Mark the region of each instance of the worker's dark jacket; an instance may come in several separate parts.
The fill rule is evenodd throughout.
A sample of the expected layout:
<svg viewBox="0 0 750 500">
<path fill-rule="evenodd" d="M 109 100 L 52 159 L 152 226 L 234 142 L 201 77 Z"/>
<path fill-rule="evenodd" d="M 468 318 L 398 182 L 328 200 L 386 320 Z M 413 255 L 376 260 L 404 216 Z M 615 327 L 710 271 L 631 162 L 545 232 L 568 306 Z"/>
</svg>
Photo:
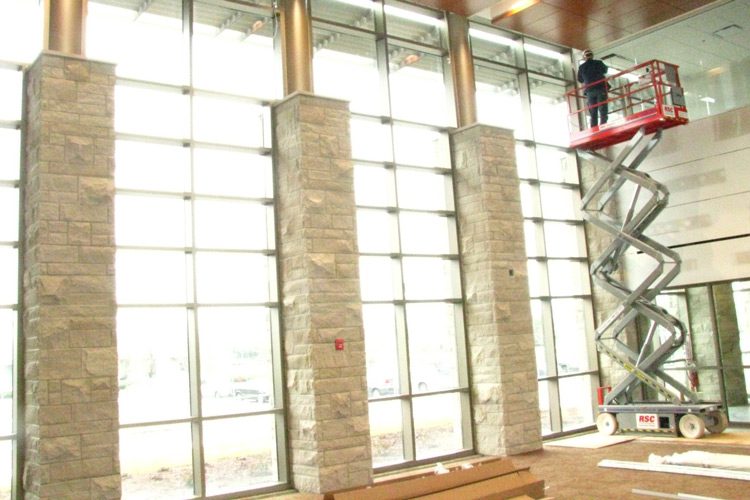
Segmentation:
<svg viewBox="0 0 750 500">
<path fill-rule="evenodd" d="M 605 78 L 608 68 L 601 60 L 590 59 L 580 65 L 578 71 L 578 81 L 586 85 Z M 604 82 L 588 88 L 597 88 L 607 90 Z"/>
</svg>

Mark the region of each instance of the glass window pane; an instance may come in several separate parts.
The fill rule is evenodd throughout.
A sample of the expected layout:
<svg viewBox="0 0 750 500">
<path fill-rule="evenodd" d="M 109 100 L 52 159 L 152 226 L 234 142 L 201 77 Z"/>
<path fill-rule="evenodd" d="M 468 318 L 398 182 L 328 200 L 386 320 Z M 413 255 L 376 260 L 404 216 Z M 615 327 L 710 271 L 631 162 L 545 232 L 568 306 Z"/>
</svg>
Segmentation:
<svg viewBox="0 0 750 500">
<path fill-rule="evenodd" d="M 582 376 L 559 379 L 560 397 L 560 404 L 562 415 L 562 431 L 567 431 L 594 424 L 593 409 L 593 405 L 595 401 L 593 386 L 595 385 L 595 379 L 591 376 L 585 375 Z"/>
<path fill-rule="evenodd" d="M 401 401 L 393 400 L 394 401 L 373 402 L 369 403 L 369 418 L 372 452 L 373 467 L 379 467 L 404 461 L 403 436 L 403 427 Z"/>
<path fill-rule="evenodd" d="M 524 130 L 526 128 L 519 88 L 518 78 L 515 72 L 500 70 L 476 64 L 475 69 L 477 113 L 479 122 L 516 131 Z"/>
<path fill-rule="evenodd" d="M 380 120 L 357 118 L 350 119 L 350 129 L 352 153 L 352 158 L 356 160 L 381 161 L 393 161 L 391 134 L 391 130 L 389 126 L 381 123 Z"/>
<path fill-rule="evenodd" d="M 542 212 L 545 218 L 579 220 L 583 219 L 580 213 L 580 196 L 578 190 L 549 184 L 540 184 L 540 196 L 542 207 Z"/>
<path fill-rule="evenodd" d="M 262 307 L 200 307 L 198 311 L 198 328 L 200 343 L 203 412 L 207 415 L 228 414 L 260 410 L 274 406 L 271 333 L 270 326 L 270 310 Z"/>
<path fill-rule="evenodd" d="M 119 308 L 117 315 L 117 334 L 119 366 L 119 407 L 121 423 L 130 423 L 183 418 L 190 415 L 188 366 L 187 311 L 181 308 Z"/>
<path fill-rule="evenodd" d="M 371 30 L 374 29 L 374 21 L 373 10 L 376 4 L 368 0 L 313 0 L 311 3 L 313 17 L 331 21 L 348 26 L 354 26 L 361 29 Z"/>
<path fill-rule="evenodd" d="M 153 498 L 178 500 L 193 497 L 193 483 L 191 429 L 189 423 L 168 425 L 120 429 L 120 460 L 123 498 Z"/>
<path fill-rule="evenodd" d="M 186 260 L 184 252 L 169 251 L 123 250 L 116 251 L 117 277 L 116 283 L 118 304 L 170 304 L 185 303 L 187 295 Z"/>
<path fill-rule="evenodd" d="M 155 191 L 177 192 L 181 193 L 188 191 L 190 178 L 189 171 L 190 149 L 180 146 L 122 140 L 117 140 L 115 154 L 115 184 L 118 189 L 137 189 Z"/>
<path fill-rule="evenodd" d="M 518 36 L 480 25 L 473 25 L 469 30 L 471 41 L 472 52 L 475 57 L 489 60 L 496 62 L 514 66 L 519 66 L 518 59 L 520 52 L 521 42 L 513 37 Z"/>
<path fill-rule="evenodd" d="M 117 63 L 116 72 L 118 76 L 179 85 L 188 82 L 188 59 L 185 40 L 182 31 L 182 11 L 181 0 L 163 0 L 159 2 L 159 13 L 147 12 L 137 13 L 140 3 L 132 3 L 133 9 L 121 8 L 106 4 L 112 2 L 100 0 L 90 0 L 88 4 L 88 10 L 86 26 L 86 54 L 90 59 L 108 61 Z M 122 108 L 118 106 L 118 115 Z"/>
<path fill-rule="evenodd" d="M 367 363 L 367 384 L 370 397 L 385 396 L 400 392 L 397 344 L 396 319 L 396 313 L 395 306 L 391 304 L 365 304 L 362 309 L 365 338 Z"/>
<path fill-rule="evenodd" d="M 566 59 L 569 59 L 567 50 L 550 45 L 543 44 L 539 42 L 529 43 L 526 39 L 524 45 L 527 66 L 530 71 L 546 74 L 558 78 L 565 78 Z"/>
<path fill-rule="evenodd" d="M 260 254 L 205 252 L 197 252 L 196 257 L 196 271 L 197 297 L 199 302 L 207 304 L 228 304 L 261 303 L 269 301 L 269 273 L 270 257 Z"/>
<path fill-rule="evenodd" d="M 448 125 L 453 122 L 448 112 L 448 95 L 445 85 L 441 58 L 411 49 L 389 45 L 391 51 L 389 81 L 390 85 L 392 114 L 394 118 L 435 125 Z"/>
<path fill-rule="evenodd" d="M 522 209 L 523 217 L 541 217 L 541 209 L 540 190 L 538 185 L 525 182 L 520 182 L 520 194 Z"/>
<path fill-rule="evenodd" d="M 2 4 L 4 11 L 4 15 L 0 16 L 0 60 L 12 61 L 22 63 L 31 63 L 37 56 L 42 49 L 43 33 L 43 3 L 29 0 L 3 0 Z"/>
<path fill-rule="evenodd" d="M 555 296 L 578 295 L 590 294 L 588 267 L 585 262 L 563 261 L 554 260 L 548 262 L 549 278 L 551 295 Z"/>
<path fill-rule="evenodd" d="M 202 96 L 194 96 L 193 101 L 193 136 L 195 140 L 220 144 L 227 144 L 252 147 L 261 147 L 270 142 L 270 138 L 265 137 L 267 126 L 270 116 L 268 108 L 254 103 L 254 102 L 237 99 Z"/>
<path fill-rule="evenodd" d="M 273 194 L 271 162 L 270 156 L 263 156 L 256 154 L 236 151 L 202 148 L 195 148 L 193 152 L 193 172 L 194 192 L 202 194 L 259 198 L 270 198 Z"/>
<path fill-rule="evenodd" d="M 269 225 L 273 228 L 271 208 L 259 203 L 250 202 L 199 199 L 194 202 L 195 210 L 195 245 L 204 248 L 237 249 L 252 249 L 259 250 L 271 248 L 273 241 L 269 231 Z"/>
<path fill-rule="evenodd" d="M 544 305 L 541 300 L 530 300 L 530 306 L 535 348 L 535 357 L 538 377 L 546 377 L 548 372 L 546 357 L 546 351 L 545 340 L 546 338 L 544 326 Z"/>
<path fill-rule="evenodd" d="M 0 305 L 13 305 L 17 303 L 19 294 L 18 285 L 18 250 L 8 246 L 0 246 L 0 276 L 3 276 L 0 280 Z"/>
<path fill-rule="evenodd" d="M 395 124 L 393 128 L 395 161 L 401 164 L 407 165 L 450 168 L 450 161 L 448 139 L 447 134 L 431 128 L 427 128 Z"/>
<path fill-rule="evenodd" d="M 250 488 L 254 486 L 269 485 L 278 482 L 278 469 L 276 451 L 276 428 L 274 415 L 261 415 L 248 417 L 207 421 L 203 423 L 206 467 L 206 495 L 217 495 Z"/>
<path fill-rule="evenodd" d="M 529 83 L 531 91 L 531 109 L 533 124 L 534 137 L 537 141 L 548 144 L 564 146 L 569 145 L 568 116 L 569 111 L 565 95 L 565 86 L 558 83 L 529 77 Z"/>
<path fill-rule="evenodd" d="M 3 217 L 0 217 L 0 241 L 4 241 L 9 242 L 18 240 L 19 232 L 19 189 L 0 186 L 0 213 Z"/>
<path fill-rule="evenodd" d="M 13 467 L 12 464 L 12 446 L 13 442 L 10 439 L 5 441 L 0 441 L 0 499 L 7 500 L 11 500 L 11 491 Z M 4 399 L 0 399 L 0 404 L 3 404 Z"/>
<path fill-rule="evenodd" d="M 399 217 L 400 221 L 401 243 L 402 252 L 409 254 L 446 254 L 451 253 L 450 239 L 452 226 L 451 219 L 445 216 L 425 213 L 401 212 Z"/>
<path fill-rule="evenodd" d="M 180 197 L 176 198 L 150 196 L 128 195 L 121 194 L 115 197 L 115 220 L 116 240 L 118 245 L 173 247 L 184 247 L 187 243 L 189 225 L 186 224 L 186 202 Z"/>
<path fill-rule="evenodd" d="M 544 228 L 543 224 L 535 221 L 525 220 L 524 223 L 525 249 L 528 257 L 544 256 L 546 251 L 544 237 Z M 555 243 L 554 240 L 551 242 L 554 247 Z"/>
<path fill-rule="evenodd" d="M 539 395 L 540 414 L 542 433 L 544 435 L 550 434 L 552 430 L 550 406 L 549 381 L 538 381 Z"/>
<path fill-rule="evenodd" d="M 551 257 L 581 257 L 585 256 L 585 248 L 583 248 L 583 230 L 582 226 L 560 222 L 544 222 L 544 237 L 546 244 L 547 255 Z"/>
<path fill-rule="evenodd" d="M 361 295 L 363 301 L 373 301 L 394 300 L 399 295 L 396 290 L 397 262 L 389 257 L 384 257 L 362 256 L 359 260 L 360 277 L 361 287 Z"/>
<path fill-rule="evenodd" d="M 538 179 L 535 151 L 535 148 L 522 142 L 516 142 L 515 153 L 518 175 L 520 179 Z"/>
<path fill-rule="evenodd" d="M 379 75 L 376 50 L 376 43 L 374 37 L 355 36 L 343 33 L 320 29 L 313 29 L 314 54 L 313 61 L 314 86 L 316 94 L 328 96 L 349 101 L 350 111 L 374 115 L 383 114 L 381 79 Z M 351 10 L 352 6 L 337 2 L 336 8 Z M 312 9 L 315 10 L 315 5 L 323 2 L 315 2 Z M 368 14 L 373 12 L 369 9 L 365 9 Z M 372 20 L 371 14 L 367 19 Z"/>
<path fill-rule="evenodd" d="M 394 187 L 393 170 L 382 167 L 378 167 L 355 165 L 354 170 L 354 184 L 356 204 L 360 206 L 380 206 L 384 207 L 395 206 L 395 196 Z"/>
<path fill-rule="evenodd" d="M 566 374 L 589 370 L 587 353 L 591 347 L 587 333 L 586 306 L 584 299 L 553 299 L 551 302 L 553 319 L 555 331 L 555 342 L 558 370 L 559 374 Z"/>
<path fill-rule="evenodd" d="M 454 304 L 436 303 L 423 303 L 421 304 L 407 304 L 406 309 L 407 326 L 409 335 L 410 373 L 412 392 L 420 392 L 444 390 L 458 387 L 458 373 L 455 322 L 455 308 Z"/>
<path fill-rule="evenodd" d="M 548 283 L 545 263 L 534 260 L 529 260 L 527 263 L 528 278 L 531 297 L 537 297 L 549 295 L 548 288 Z"/>
<path fill-rule="evenodd" d="M 189 109 L 189 97 L 179 92 L 118 85 L 115 89 L 115 99 L 117 107 L 117 112 L 115 116 L 115 128 L 117 132 L 181 139 L 189 137 L 190 114 Z"/>
<path fill-rule="evenodd" d="M 4 97 L 0 101 L 0 120 L 13 121 L 21 120 L 22 88 L 22 81 L 23 75 L 20 71 L 8 69 L 0 67 L 0 95 Z"/>
<path fill-rule="evenodd" d="M 14 349 L 15 343 L 14 338 L 17 334 L 17 321 L 18 313 L 10 309 L 0 309 L 0 435 L 10 435 L 13 431 L 13 425 L 12 418 L 14 367 Z M 0 465 L 0 475 L 4 469 Z M 2 459 L 0 456 L 0 463 Z"/>
<path fill-rule="evenodd" d="M 442 18 L 442 13 L 396 2 L 387 2 L 385 6 L 386 22 L 388 35 L 420 42 L 427 45 L 441 46 L 441 33 L 444 29 L 445 22 Z"/>
<path fill-rule="evenodd" d="M 20 175 L 20 156 L 21 152 L 20 139 L 20 130 L 0 128 L 0 180 L 18 180 Z"/>
<path fill-rule="evenodd" d="M 358 246 L 359 252 L 366 253 L 391 253 L 397 249 L 397 242 L 395 241 L 397 232 L 396 223 L 396 217 L 392 214 L 384 210 L 373 210 L 359 209 L 357 212 L 357 228 Z"/>
<path fill-rule="evenodd" d="M 458 452 L 463 449 L 462 418 L 460 394 L 455 393 L 421 397 L 413 399 L 415 437 L 416 443 L 416 458 L 421 459 Z"/>
<path fill-rule="evenodd" d="M 397 186 L 399 206 L 403 208 L 430 210 L 449 210 L 453 208 L 449 206 L 451 199 L 450 194 L 452 189 L 450 176 L 428 170 L 402 168 L 398 168 L 396 172 L 397 180 Z"/>
<path fill-rule="evenodd" d="M 552 182 L 578 184 L 578 173 L 575 155 L 562 150 L 537 146 L 535 150 L 537 160 L 539 167 L 539 179 L 545 181 Z"/>
<path fill-rule="evenodd" d="M 235 10 L 204 2 L 195 2 L 195 19 L 192 42 L 193 60 L 193 85 L 198 88 L 240 95 L 271 98 L 279 97 L 279 76 L 275 59 L 273 42 L 274 30 L 273 14 L 271 9 L 261 10 L 256 4 L 254 10 Z M 215 19 L 221 19 L 220 24 Z"/>
<path fill-rule="evenodd" d="M 460 297 L 457 262 L 445 259 L 421 257 L 404 257 L 403 266 L 405 298 L 411 300 L 422 300 L 456 298 Z"/>
</svg>

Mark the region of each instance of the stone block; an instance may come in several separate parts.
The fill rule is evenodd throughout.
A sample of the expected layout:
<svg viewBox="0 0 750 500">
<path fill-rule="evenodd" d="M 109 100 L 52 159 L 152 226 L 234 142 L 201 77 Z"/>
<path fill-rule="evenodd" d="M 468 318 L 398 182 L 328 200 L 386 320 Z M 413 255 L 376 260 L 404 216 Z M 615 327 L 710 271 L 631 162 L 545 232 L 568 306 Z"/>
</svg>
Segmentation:
<svg viewBox="0 0 750 500">
<path fill-rule="evenodd" d="M 39 406 L 36 410 L 36 416 L 35 420 L 41 425 L 46 426 L 52 424 L 64 424 L 72 422 L 72 408 L 68 405 L 45 405 L 43 406 Z"/>
<path fill-rule="evenodd" d="M 39 441 L 39 463 L 44 464 L 62 461 L 81 459 L 81 445 L 79 436 L 66 436 L 64 437 L 51 438 Z"/>
<path fill-rule="evenodd" d="M 85 373 L 89 376 L 96 376 L 100 377 L 105 375 L 116 376 L 118 368 L 117 353 L 114 348 L 109 347 L 107 348 L 88 348 L 83 351 L 83 365 Z"/>
</svg>

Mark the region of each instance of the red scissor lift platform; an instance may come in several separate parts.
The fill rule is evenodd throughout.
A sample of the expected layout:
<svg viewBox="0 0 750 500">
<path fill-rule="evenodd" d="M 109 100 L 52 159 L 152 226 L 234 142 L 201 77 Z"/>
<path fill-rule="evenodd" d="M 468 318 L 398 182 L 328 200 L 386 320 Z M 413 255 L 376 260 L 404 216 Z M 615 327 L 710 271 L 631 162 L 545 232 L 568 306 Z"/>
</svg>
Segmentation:
<svg viewBox="0 0 750 500">
<path fill-rule="evenodd" d="M 664 129 L 688 123 L 688 118 L 685 100 L 678 73 L 678 66 L 657 60 L 651 60 L 609 76 L 605 80 L 609 87 L 607 104 L 609 109 L 609 119 L 607 123 L 594 127 L 588 128 L 588 119 L 591 108 L 587 106 L 585 92 L 588 87 L 601 83 L 601 80 L 586 86 L 574 89 L 566 93 L 570 113 L 571 147 L 590 150 L 594 150 L 630 140 L 643 127 L 648 134 Z"/>
</svg>

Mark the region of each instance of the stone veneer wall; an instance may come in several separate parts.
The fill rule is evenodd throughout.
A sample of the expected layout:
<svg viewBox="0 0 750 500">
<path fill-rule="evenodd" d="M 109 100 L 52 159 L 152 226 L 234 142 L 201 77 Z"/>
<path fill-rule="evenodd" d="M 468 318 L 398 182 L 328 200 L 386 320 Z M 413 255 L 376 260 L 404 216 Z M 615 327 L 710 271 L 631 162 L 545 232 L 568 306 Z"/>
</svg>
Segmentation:
<svg viewBox="0 0 750 500">
<path fill-rule="evenodd" d="M 51 499 L 120 498 L 120 483 L 118 449 L 117 358 L 115 333 L 114 228 L 113 208 L 114 194 L 114 138 L 113 103 L 115 78 L 113 65 L 44 52 L 27 71 L 24 194 L 25 233 L 24 237 L 23 318 L 25 369 L 25 467 L 23 481 L 26 499 Z"/>
<path fill-rule="evenodd" d="M 719 362 L 717 354 L 712 303 L 709 286 L 686 287 L 686 297 L 689 314 L 689 325 L 691 344 L 696 365 L 699 369 L 698 374 L 698 391 L 701 399 L 709 401 L 718 401 L 722 399 L 721 390 L 720 372 L 715 369 L 700 369 L 700 367 L 711 366 L 717 366 Z"/>
<path fill-rule="evenodd" d="M 713 296 L 721 358 L 723 370 L 727 406 L 746 406 L 748 402 L 746 386 L 742 361 L 739 326 L 731 283 L 711 285 Z"/>
<path fill-rule="evenodd" d="M 524 233 L 519 184 L 515 160 L 515 141 L 511 131 L 483 125 L 474 125 L 455 131 L 451 136 L 458 229 L 461 249 L 466 323 L 471 379 L 476 451 L 488 455 L 512 455 L 540 449 L 542 445 L 533 332 L 530 308 Z"/>
<path fill-rule="evenodd" d="M 364 343 L 359 277 L 353 175 L 349 129 L 350 116 L 347 102 L 300 93 L 295 93 L 273 107 L 273 115 L 276 179 L 277 229 L 279 237 L 279 268 L 288 397 L 287 408 L 293 485 L 302 492 L 325 492 L 369 483 L 372 476 Z M 336 338 L 344 339 L 344 350 L 336 352 L 334 344 Z"/>
</svg>

